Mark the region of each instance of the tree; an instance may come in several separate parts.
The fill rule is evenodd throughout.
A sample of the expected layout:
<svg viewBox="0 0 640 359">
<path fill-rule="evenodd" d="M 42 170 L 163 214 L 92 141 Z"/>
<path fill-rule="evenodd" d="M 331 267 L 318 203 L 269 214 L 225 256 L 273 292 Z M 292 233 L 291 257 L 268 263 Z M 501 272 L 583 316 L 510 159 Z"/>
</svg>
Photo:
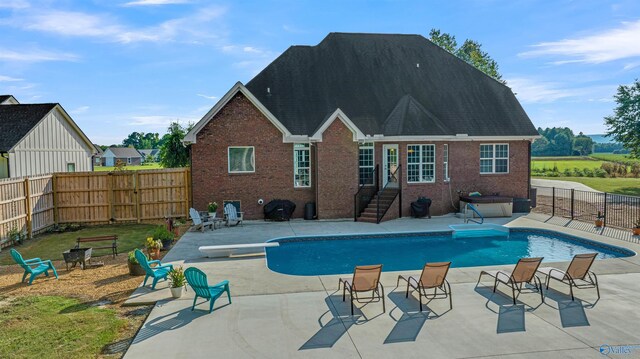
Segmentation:
<svg viewBox="0 0 640 359">
<path fill-rule="evenodd" d="M 605 123 L 608 128 L 607 135 L 613 137 L 616 142 L 622 143 L 625 148 L 629 150 L 632 157 L 636 158 L 640 158 L 640 83 L 637 78 L 634 83 L 628 86 L 622 85 L 618 87 L 617 92 L 614 98 L 617 104 L 612 116 L 605 117 Z"/>
<path fill-rule="evenodd" d="M 160 143 L 159 135 L 160 134 L 156 133 L 133 132 L 121 143 L 125 147 L 132 147 L 138 149 L 154 149 L 159 147 Z"/>
<path fill-rule="evenodd" d="M 583 134 L 581 131 L 578 136 L 573 139 L 573 150 L 578 151 L 580 155 L 585 156 L 591 154 L 594 146 L 594 142 L 592 138 Z"/>
<path fill-rule="evenodd" d="M 498 65 L 496 61 L 490 57 L 488 53 L 482 50 L 482 45 L 477 41 L 466 39 L 462 45 L 457 48 L 457 42 L 454 36 L 447 33 L 443 33 L 438 29 L 431 29 L 429 35 L 432 42 L 439 46 L 488 75 L 502 83 L 506 84 L 498 70 Z"/>
<path fill-rule="evenodd" d="M 166 168 L 179 167 L 185 167 L 189 165 L 189 149 L 182 142 L 187 132 L 193 127 L 190 123 L 185 129 L 177 121 L 171 123 L 168 128 L 168 133 L 163 136 L 164 143 L 160 149 L 160 153 L 159 155 L 162 166 Z"/>
<path fill-rule="evenodd" d="M 431 29 L 430 33 L 429 33 L 431 41 L 442 48 L 453 54 L 456 52 L 457 44 L 457 40 L 456 42 L 455 37 L 447 33 L 443 33 L 438 29 Z"/>
</svg>

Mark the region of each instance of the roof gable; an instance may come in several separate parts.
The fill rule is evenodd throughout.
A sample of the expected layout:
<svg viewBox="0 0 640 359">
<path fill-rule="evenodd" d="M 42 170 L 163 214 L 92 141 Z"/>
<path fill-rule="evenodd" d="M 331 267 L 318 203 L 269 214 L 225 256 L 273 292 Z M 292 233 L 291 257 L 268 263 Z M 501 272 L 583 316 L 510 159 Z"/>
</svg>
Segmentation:
<svg viewBox="0 0 640 359">
<path fill-rule="evenodd" d="M 128 158 L 138 158 L 143 156 L 135 148 L 125 147 L 109 147 L 104 153 L 102 157 Z"/>
<path fill-rule="evenodd" d="M 7 152 L 14 148 L 49 112 L 55 108 L 57 104 L 50 103 L 48 104 L 0 105 L 0 152 Z"/>
</svg>

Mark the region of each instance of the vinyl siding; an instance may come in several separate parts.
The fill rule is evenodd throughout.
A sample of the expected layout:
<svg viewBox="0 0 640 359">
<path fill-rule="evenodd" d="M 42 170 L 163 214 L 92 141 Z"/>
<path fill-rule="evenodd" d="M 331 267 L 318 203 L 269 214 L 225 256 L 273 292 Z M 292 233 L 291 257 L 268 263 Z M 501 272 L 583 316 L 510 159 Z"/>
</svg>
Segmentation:
<svg viewBox="0 0 640 359">
<path fill-rule="evenodd" d="M 35 175 L 56 172 L 67 172 L 67 163 L 75 163 L 75 171 L 92 171 L 91 161 L 93 150 L 72 127 L 58 110 L 54 109 L 8 154 L 12 177 Z"/>
</svg>

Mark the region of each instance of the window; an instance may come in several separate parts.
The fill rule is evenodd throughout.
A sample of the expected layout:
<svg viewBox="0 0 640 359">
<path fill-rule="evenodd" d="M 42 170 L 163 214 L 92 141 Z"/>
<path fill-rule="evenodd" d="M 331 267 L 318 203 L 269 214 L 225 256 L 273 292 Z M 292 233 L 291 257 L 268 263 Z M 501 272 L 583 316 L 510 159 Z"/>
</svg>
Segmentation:
<svg viewBox="0 0 640 359">
<path fill-rule="evenodd" d="M 444 177 L 444 181 L 447 182 L 450 180 L 449 173 L 449 169 L 448 152 L 448 144 L 444 144 L 443 153 L 443 157 Z"/>
<path fill-rule="evenodd" d="M 435 145 L 408 145 L 407 154 L 407 181 L 410 183 L 431 183 L 435 182 Z"/>
<path fill-rule="evenodd" d="M 311 166 L 310 155 L 310 144 L 305 144 L 295 143 L 294 146 L 294 187 L 310 187 L 311 183 L 311 179 L 310 170 Z"/>
<path fill-rule="evenodd" d="M 75 172 L 75 163 L 67 163 L 67 172 Z"/>
<path fill-rule="evenodd" d="M 375 167 L 374 154 L 374 143 L 365 143 L 360 145 L 359 150 L 359 181 L 360 185 L 372 185 L 375 183 L 375 179 L 373 173 Z"/>
<path fill-rule="evenodd" d="M 235 147 L 228 147 L 228 169 L 229 173 L 248 173 L 255 172 L 255 150 L 253 146 L 239 146 Z"/>
<path fill-rule="evenodd" d="M 132 163 L 132 159 L 133 158 L 129 157 L 127 159 L 127 164 L 131 164 Z"/>
<path fill-rule="evenodd" d="M 480 174 L 501 173 L 509 173 L 509 144 L 480 144 Z"/>
</svg>

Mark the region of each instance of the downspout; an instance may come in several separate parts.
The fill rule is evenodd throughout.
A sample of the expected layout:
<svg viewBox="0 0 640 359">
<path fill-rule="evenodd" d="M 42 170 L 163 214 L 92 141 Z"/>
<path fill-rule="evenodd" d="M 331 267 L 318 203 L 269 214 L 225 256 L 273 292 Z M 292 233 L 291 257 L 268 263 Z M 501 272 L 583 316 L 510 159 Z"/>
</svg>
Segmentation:
<svg viewBox="0 0 640 359">
<path fill-rule="evenodd" d="M 527 198 L 531 200 L 531 163 L 532 157 L 531 155 L 532 141 L 528 141 L 528 177 Z"/>
</svg>

